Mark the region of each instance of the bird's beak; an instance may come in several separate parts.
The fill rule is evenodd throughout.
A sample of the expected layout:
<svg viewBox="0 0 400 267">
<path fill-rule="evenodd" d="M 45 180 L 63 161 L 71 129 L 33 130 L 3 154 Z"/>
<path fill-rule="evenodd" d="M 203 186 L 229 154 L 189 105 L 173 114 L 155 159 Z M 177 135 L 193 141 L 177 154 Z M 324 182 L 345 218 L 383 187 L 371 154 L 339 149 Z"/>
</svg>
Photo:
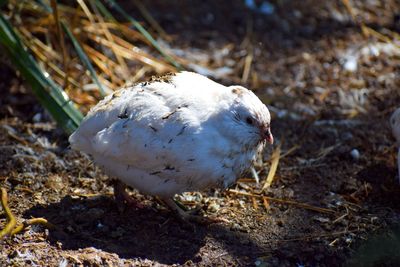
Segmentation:
<svg viewBox="0 0 400 267">
<path fill-rule="evenodd" d="M 270 128 L 266 128 L 268 129 L 263 130 L 262 134 L 262 138 L 268 142 L 272 145 L 274 141 L 273 135 L 272 134 Z"/>
</svg>

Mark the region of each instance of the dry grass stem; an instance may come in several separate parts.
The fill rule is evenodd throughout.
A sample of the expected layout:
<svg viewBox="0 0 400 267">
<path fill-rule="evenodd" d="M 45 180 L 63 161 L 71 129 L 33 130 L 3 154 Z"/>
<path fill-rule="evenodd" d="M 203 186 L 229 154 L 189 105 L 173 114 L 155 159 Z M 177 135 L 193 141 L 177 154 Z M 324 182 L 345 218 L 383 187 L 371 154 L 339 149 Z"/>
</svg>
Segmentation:
<svg viewBox="0 0 400 267">
<path fill-rule="evenodd" d="M 280 199 L 266 196 L 243 192 L 232 189 L 227 191 L 228 193 L 233 194 L 246 196 L 250 197 L 263 198 L 272 201 L 286 204 L 291 205 L 302 208 L 319 212 L 324 213 L 328 213 L 333 214 L 337 212 L 335 211 L 330 209 L 318 207 L 303 203 L 291 200 Z"/>
<path fill-rule="evenodd" d="M 95 5 L 91 4 L 92 8 L 96 14 L 97 19 L 99 22 L 101 29 L 103 32 L 105 36 L 110 42 L 114 42 L 114 39 L 112 35 L 108 29 L 104 19 L 98 11 Z M 129 72 L 128 67 L 126 63 L 123 58 L 117 53 L 113 49 L 113 52 L 119 64 L 121 70 L 120 73 L 125 80 L 128 79 L 130 73 Z"/>
<path fill-rule="evenodd" d="M 159 24 L 153 17 L 150 12 L 148 12 L 147 8 L 143 5 L 141 1 L 137 0 L 133 0 L 134 3 L 142 14 L 143 16 L 151 26 L 153 28 L 160 34 L 161 38 L 167 41 L 172 41 L 172 39 L 163 29 Z"/>
<path fill-rule="evenodd" d="M 245 183 L 252 183 L 257 182 L 252 178 L 241 178 L 236 182 Z"/>
<path fill-rule="evenodd" d="M 346 234 L 359 232 L 362 230 L 358 229 L 354 229 L 356 230 L 347 230 L 330 233 L 324 234 L 320 234 L 310 235 L 299 237 L 292 238 L 288 239 L 276 240 L 278 242 L 284 242 L 299 241 L 303 241 L 307 240 L 316 239 L 324 237 L 331 237 L 344 235 Z"/>
<path fill-rule="evenodd" d="M 52 0 L 39 3 L 32 1 L 20 3 L 14 0 L 9 2 L 6 13 L 21 35 L 23 43 L 27 46 L 45 73 L 73 99 L 83 111 L 87 110 L 102 98 L 102 94 L 111 92 L 107 88 L 114 90 L 130 82 L 140 80 L 147 74 L 160 74 L 177 70 L 171 65 L 181 61 L 176 56 L 166 57 L 159 45 L 141 32 L 131 26 L 131 21 L 125 22 L 116 21 L 109 13 L 108 7 L 100 7 L 93 1 L 78 0 L 74 3 L 62 3 Z M 154 29 L 161 34 L 165 41 L 171 39 L 152 17 L 141 3 L 137 2 L 138 7 Z M 74 38 L 64 38 L 64 30 L 72 33 Z M 82 47 L 84 53 L 76 50 L 76 42 Z M 96 91 L 103 85 L 107 87 L 100 93 Z M 94 68 L 88 72 L 84 71 L 91 64 Z M 158 56 L 152 55 L 154 49 L 159 50 Z M 168 54 L 174 54 L 171 49 Z M 140 26 L 144 32 L 143 26 Z M 171 59 L 174 63 L 170 63 Z"/>
<path fill-rule="evenodd" d="M 87 34 L 91 39 L 97 43 L 105 46 L 115 51 L 121 56 L 127 59 L 132 60 L 136 60 L 141 62 L 153 68 L 160 73 L 167 71 L 171 68 L 166 65 L 160 61 L 141 51 L 131 45 L 127 42 L 115 36 L 114 41 L 116 42 L 111 42 L 105 39 L 100 39 L 97 35 L 91 34 Z M 124 44 L 130 48 L 123 47 L 119 44 Z"/>
<path fill-rule="evenodd" d="M 41 225 L 49 229 L 54 229 L 55 227 L 53 224 L 49 223 L 46 219 L 42 218 L 34 218 L 26 221 L 21 224 L 17 225 L 11 232 L 11 236 L 18 234 L 24 230 L 28 227 L 32 225 Z"/>
<path fill-rule="evenodd" d="M 1 204 L 6 215 L 8 221 L 5 227 L 0 232 L 0 240 L 8 236 L 12 236 L 19 233 L 31 225 L 35 225 L 39 224 L 44 226 L 50 229 L 55 227 L 45 219 L 43 218 L 36 218 L 30 219 L 21 224 L 17 225 L 16 224 L 16 219 L 8 205 L 8 201 L 7 192 L 4 188 L 0 188 L 1 192 Z"/>
<path fill-rule="evenodd" d="M 342 2 L 350 15 L 352 18 L 353 22 L 357 24 L 360 28 L 364 37 L 368 38 L 369 36 L 369 34 L 366 30 L 365 32 L 365 27 L 364 23 L 361 22 L 361 24 L 357 19 L 357 15 L 354 10 L 349 0 L 342 0 Z"/>
<path fill-rule="evenodd" d="M 34 45 L 30 46 L 29 47 L 34 54 L 45 64 L 52 70 L 53 70 L 56 75 L 60 78 L 62 78 L 61 81 L 63 81 L 66 77 L 68 81 L 68 82 L 77 87 L 79 87 L 79 83 L 76 80 L 69 76 L 63 71 L 55 64 L 52 62 L 48 60 L 48 57 L 40 52 Z M 57 79 L 57 77 L 52 77 L 55 79 Z"/>
<path fill-rule="evenodd" d="M 243 72 L 241 82 L 245 84 L 246 83 L 247 83 L 250 73 L 251 67 L 253 60 L 253 54 L 252 49 L 249 49 L 250 52 L 247 55 L 245 59 L 244 64 Z"/>
<path fill-rule="evenodd" d="M 11 235 L 12 231 L 15 227 L 16 223 L 16 220 L 10 209 L 8 205 L 7 191 L 3 188 L 0 188 L 1 192 L 1 199 L 0 199 L 2 207 L 6 215 L 7 219 L 8 222 L 7 222 L 5 227 L 0 231 L 0 239 L 2 239 L 6 237 Z"/>
<path fill-rule="evenodd" d="M 64 33 L 61 28 L 61 25 L 58 10 L 58 6 L 56 0 L 51 0 L 51 4 L 53 12 L 53 16 L 55 21 L 56 27 L 56 32 L 61 50 L 62 52 L 63 66 L 66 74 L 64 77 L 64 81 L 63 88 L 67 88 L 68 86 L 69 79 L 68 78 L 68 58 L 67 51 L 65 45 L 65 40 Z M 44 62 L 47 60 L 43 60 Z"/>
<path fill-rule="evenodd" d="M 281 159 L 289 155 L 295 151 L 299 148 L 300 148 L 300 145 L 296 145 L 294 146 L 287 151 L 283 154 L 280 156 L 280 160 Z"/>
<path fill-rule="evenodd" d="M 263 200 L 263 204 L 267 212 L 271 210 L 270 203 L 269 205 L 268 198 L 264 197 L 262 198 Z"/>
<path fill-rule="evenodd" d="M 270 187 L 272 183 L 276 173 L 279 162 L 281 150 L 281 145 L 279 144 L 273 152 L 271 158 L 271 164 L 269 172 L 266 180 L 262 188 L 262 190 L 266 190 L 265 189 Z"/>
<path fill-rule="evenodd" d="M 259 207 L 257 202 L 257 198 L 255 197 L 251 197 L 252 202 L 253 206 L 254 209 L 257 210 L 258 210 L 258 206 Z"/>
</svg>

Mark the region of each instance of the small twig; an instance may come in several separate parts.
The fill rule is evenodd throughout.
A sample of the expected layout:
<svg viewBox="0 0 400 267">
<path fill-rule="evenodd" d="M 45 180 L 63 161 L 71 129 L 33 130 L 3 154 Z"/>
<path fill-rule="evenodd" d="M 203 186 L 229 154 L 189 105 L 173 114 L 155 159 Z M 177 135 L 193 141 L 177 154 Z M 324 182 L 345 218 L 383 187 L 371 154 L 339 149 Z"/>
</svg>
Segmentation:
<svg viewBox="0 0 400 267">
<path fill-rule="evenodd" d="M 252 183 L 256 182 L 254 178 L 241 178 L 236 181 L 239 183 Z"/>
<path fill-rule="evenodd" d="M 281 159 L 287 156 L 298 149 L 299 148 L 301 147 L 298 145 L 296 145 L 294 146 L 288 150 L 283 154 L 280 156 L 280 160 Z"/>
<path fill-rule="evenodd" d="M 366 28 L 363 22 L 359 22 L 357 19 L 357 14 L 355 13 L 353 8 L 349 1 L 350 0 L 342 0 L 342 2 L 350 15 L 351 16 L 353 21 L 360 27 L 361 31 L 364 36 L 364 37 L 368 38 L 369 36 L 369 34 L 367 30 L 366 32 Z"/>
<path fill-rule="evenodd" d="M 2 128 L 6 130 L 8 135 L 12 138 L 19 142 L 20 143 L 26 146 L 27 144 L 28 146 L 28 142 L 24 139 L 18 136 L 17 136 L 16 132 L 13 128 L 6 124 L 2 125 Z"/>
<path fill-rule="evenodd" d="M 88 37 L 93 41 L 109 48 L 114 48 L 124 58 L 131 60 L 136 60 L 141 62 L 153 68 L 158 72 L 162 72 L 170 70 L 172 71 L 171 67 L 159 60 L 151 56 L 145 52 L 137 49 L 132 45 L 117 36 L 112 35 L 115 42 L 111 42 L 106 39 L 101 39 L 96 35 L 88 32 Z"/>
<path fill-rule="evenodd" d="M 255 197 L 251 197 L 252 201 L 253 207 L 255 210 L 258 210 L 258 206 L 257 199 Z"/>
<path fill-rule="evenodd" d="M 246 25 L 247 23 L 246 30 L 246 36 L 241 45 L 245 45 L 246 47 L 247 52 L 247 56 L 245 57 L 242 76 L 241 81 L 242 84 L 247 83 L 250 74 L 251 66 L 253 62 L 253 56 L 254 58 L 252 42 L 253 24 L 253 20 L 251 16 L 247 16 Z"/>
<path fill-rule="evenodd" d="M 340 239 L 336 238 L 330 243 L 329 242 L 329 246 L 334 246 L 339 240 Z"/>
<path fill-rule="evenodd" d="M 105 36 L 109 41 L 114 42 L 113 38 L 108 28 L 103 17 L 102 17 L 95 4 L 91 1 L 90 3 L 91 3 L 92 8 L 96 14 L 97 19 L 100 23 L 101 28 Z M 112 47 L 113 52 L 117 60 L 122 71 L 121 72 L 124 77 L 126 80 L 129 76 L 129 69 L 127 65 L 122 56 L 120 56 L 116 50 Z M 84 3 L 82 0 L 82 4 L 84 5 Z"/>
<path fill-rule="evenodd" d="M 134 3 L 142 14 L 143 16 L 154 29 L 159 33 L 162 38 L 163 39 L 169 42 L 173 40 L 172 39 L 163 29 L 159 24 L 148 11 L 146 7 L 140 2 L 142 1 L 134 0 Z"/>
<path fill-rule="evenodd" d="M 379 40 L 383 42 L 390 43 L 399 48 L 400 48 L 400 45 L 395 42 L 390 38 L 383 34 L 367 26 L 363 25 L 363 30 L 370 35 L 372 35 L 376 37 Z"/>
<path fill-rule="evenodd" d="M 357 15 L 351 5 L 349 1 L 350 0 L 342 0 L 342 2 L 355 23 L 359 26 L 363 35 L 367 38 L 371 36 L 375 36 L 378 40 L 385 42 L 394 44 L 395 46 L 400 47 L 399 45 L 394 42 L 388 37 L 365 25 L 365 23 L 357 20 Z"/>
<path fill-rule="evenodd" d="M 345 230 L 337 232 L 322 234 L 311 235 L 299 237 L 292 238 L 288 239 L 276 240 L 278 242 L 285 242 L 298 241 L 302 241 L 306 240 L 319 238 L 323 237 L 327 237 L 338 236 L 346 234 L 358 232 L 363 231 L 360 229 L 355 229 L 355 230 L 348 231 L 350 230 Z"/>
<path fill-rule="evenodd" d="M 247 83 L 250 73 L 251 67 L 253 60 L 253 53 L 251 49 L 249 49 L 249 53 L 247 55 L 245 59 L 244 64 L 243 72 L 241 82 L 243 83 Z"/>
<path fill-rule="evenodd" d="M 34 218 L 26 221 L 16 226 L 16 221 L 15 217 L 12 213 L 8 205 L 7 191 L 3 188 L 1 188 L 1 204 L 6 214 L 6 215 L 8 222 L 4 228 L 4 229 L 0 231 L 0 239 L 2 239 L 8 236 L 12 236 L 19 233 L 31 225 L 40 224 L 51 229 L 56 227 L 45 219 L 43 218 Z"/>
<path fill-rule="evenodd" d="M 34 194 L 34 191 L 26 187 L 18 186 L 19 187 L 15 187 L 15 189 L 21 191 L 26 192 L 32 194 Z"/>
<path fill-rule="evenodd" d="M 265 189 L 270 187 L 272 183 L 275 176 L 279 161 L 280 157 L 281 150 L 280 147 L 281 146 L 279 143 L 278 147 L 273 151 L 271 158 L 272 156 L 272 161 L 268 175 L 266 180 L 262 188 L 262 190 L 266 190 Z"/>
<path fill-rule="evenodd" d="M 99 197 L 104 196 L 113 196 L 114 194 L 110 192 L 105 192 L 107 193 L 87 193 L 89 194 L 81 193 L 74 193 L 72 196 L 78 197 L 91 198 Z"/>
<path fill-rule="evenodd" d="M 0 231 L 0 239 L 2 239 L 7 236 L 11 235 L 12 231 L 14 228 L 16 224 L 16 220 L 10 209 L 8 205 L 7 191 L 3 188 L 1 188 L 1 204 L 5 212 L 7 219 L 8 222 L 7 223 L 3 230 Z"/>
<path fill-rule="evenodd" d="M 55 0 L 51 0 L 51 5 L 53 12 L 53 16 L 55 21 L 56 27 L 56 33 L 58 37 L 59 44 L 61 48 L 62 52 L 63 65 L 65 73 L 64 81 L 64 85 L 63 88 L 67 88 L 68 86 L 69 81 L 68 68 L 68 58 L 67 51 L 65 45 L 65 40 L 64 33 L 61 29 L 60 19 L 59 17 L 57 1 Z"/>
<path fill-rule="evenodd" d="M 263 204 L 266 210 L 269 211 L 271 210 L 271 208 L 269 204 L 268 199 L 265 197 L 263 197 Z"/>
<path fill-rule="evenodd" d="M 336 213 L 335 211 L 327 208 L 323 208 L 314 206 L 307 204 L 298 202 L 291 200 L 287 200 L 270 197 L 261 195 L 254 194 L 232 190 L 233 189 L 226 191 L 229 193 L 247 196 L 252 197 L 263 198 L 268 200 L 282 203 L 295 206 L 302 208 L 311 210 L 323 213 L 332 213 L 330 214 Z"/>
<path fill-rule="evenodd" d="M 257 172 L 254 167 L 251 167 L 250 170 L 257 184 L 259 184 L 259 179 L 260 181 L 259 176 Z"/>
<path fill-rule="evenodd" d="M 23 223 L 18 225 L 12 230 L 10 235 L 12 236 L 19 233 L 24 230 L 29 226 L 31 225 L 35 225 L 39 224 L 49 229 L 54 229 L 55 227 L 53 224 L 49 223 L 46 219 L 42 218 L 34 218 L 23 222 Z"/>
<path fill-rule="evenodd" d="M 347 216 L 348 216 L 348 213 L 346 213 L 342 215 L 337 218 L 333 221 L 332 220 L 332 224 L 334 224 L 342 220 Z"/>
</svg>

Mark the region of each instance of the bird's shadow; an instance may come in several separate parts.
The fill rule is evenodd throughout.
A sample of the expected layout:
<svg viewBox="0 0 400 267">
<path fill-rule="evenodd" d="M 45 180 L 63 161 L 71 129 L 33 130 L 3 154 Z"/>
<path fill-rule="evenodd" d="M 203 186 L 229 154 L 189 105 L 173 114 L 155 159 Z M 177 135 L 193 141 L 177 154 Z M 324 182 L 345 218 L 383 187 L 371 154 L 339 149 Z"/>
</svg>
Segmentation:
<svg viewBox="0 0 400 267">
<path fill-rule="evenodd" d="M 193 228 L 187 227 L 181 222 L 168 210 L 159 210 L 152 207 L 146 207 L 138 209 L 131 209 L 122 214 L 119 213 L 113 199 L 109 197 L 87 198 L 74 199 L 68 196 L 58 202 L 44 206 L 38 205 L 26 211 L 23 217 L 43 217 L 56 226 L 49 233 L 49 239 L 51 243 L 61 245 L 61 249 L 76 250 L 81 248 L 94 247 L 118 255 L 122 258 L 145 258 L 165 264 L 182 264 L 188 261 L 195 263 L 202 260 L 198 253 L 201 248 L 207 245 L 206 238 L 211 238 L 220 245 L 240 263 L 250 259 L 254 259 L 263 254 L 263 249 L 245 233 L 222 224 L 214 224 L 207 226 L 197 225 Z"/>
</svg>

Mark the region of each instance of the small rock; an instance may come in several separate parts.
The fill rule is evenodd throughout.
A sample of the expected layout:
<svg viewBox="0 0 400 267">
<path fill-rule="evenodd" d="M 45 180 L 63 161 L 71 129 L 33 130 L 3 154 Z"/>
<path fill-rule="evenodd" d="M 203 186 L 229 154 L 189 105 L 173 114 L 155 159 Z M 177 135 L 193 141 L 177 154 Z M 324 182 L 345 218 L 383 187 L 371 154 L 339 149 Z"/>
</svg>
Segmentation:
<svg viewBox="0 0 400 267">
<path fill-rule="evenodd" d="M 241 231 L 242 229 L 242 228 L 239 224 L 235 223 L 233 223 L 230 228 L 231 231 Z"/>
<path fill-rule="evenodd" d="M 352 149 L 350 153 L 351 157 L 355 160 L 357 161 L 357 159 L 358 161 L 360 157 L 360 153 L 358 149 Z"/>
<path fill-rule="evenodd" d="M 314 219 L 314 220 L 322 223 L 326 223 L 330 222 L 330 219 L 325 217 L 316 216 L 312 218 Z"/>
<path fill-rule="evenodd" d="M 63 189 L 65 185 L 63 181 L 62 177 L 59 177 L 61 176 L 54 174 L 56 175 L 50 174 L 46 182 L 46 185 L 50 188 L 58 192 L 62 189 Z"/>
<path fill-rule="evenodd" d="M 208 206 L 208 211 L 212 213 L 218 212 L 217 211 L 220 209 L 220 205 L 216 203 L 213 203 Z"/>
<path fill-rule="evenodd" d="M 343 64 L 343 68 L 347 71 L 349 72 L 353 72 L 357 71 L 358 67 L 358 58 L 355 56 L 348 56 Z"/>
<path fill-rule="evenodd" d="M 37 122 L 36 123 L 41 121 L 42 119 L 42 114 L 41 113 L 37 113 L 33 116 L 32 120 L 33 122 Z"/>
</svg>

